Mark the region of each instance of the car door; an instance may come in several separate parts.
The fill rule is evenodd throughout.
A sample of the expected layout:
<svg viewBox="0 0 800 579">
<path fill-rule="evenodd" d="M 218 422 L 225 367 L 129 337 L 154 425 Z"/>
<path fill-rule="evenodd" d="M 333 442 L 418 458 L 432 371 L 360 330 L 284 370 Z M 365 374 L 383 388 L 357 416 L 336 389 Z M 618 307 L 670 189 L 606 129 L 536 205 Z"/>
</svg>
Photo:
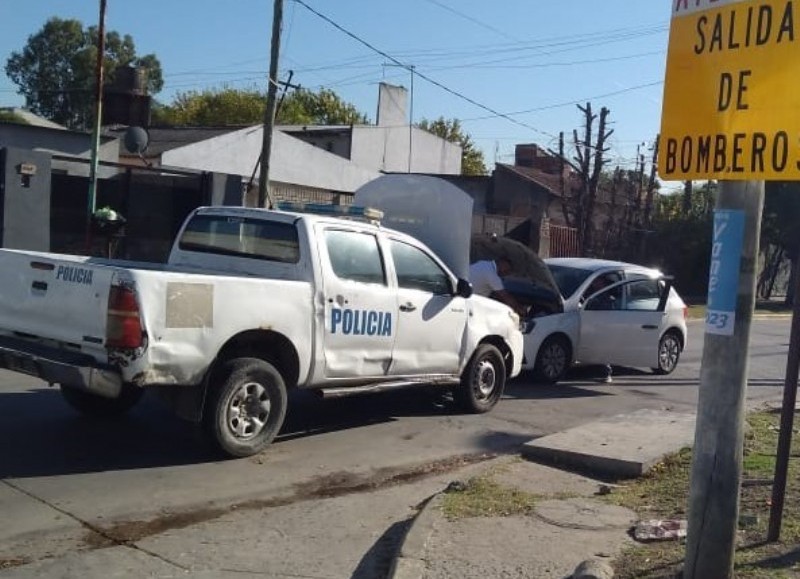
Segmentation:
<svg viewBox="0 0 800 579">
<path fill-rule="evenodd" d="M 609 364 L 633 367 L 656 367 L 659 340 L 666 318 L 665 307 L 670 287 L 670 283 L 659 279 L 634 279 L 615 284 L 589 297 L 584 303 L 579 313 L 580 327 L 578 358 L 583 364 Z"/>
<path fill-rule="evenodd" d="M 391 375 L 400 375 L 456 373 L 459 368 L 464 332 L 467 320 L 467 304 L 465 299 L 454 295 L 451 277 L 432 256 L 418 247 L 397 239 L 388 238 L 387 242 L 391 253 L 398 286 L 397 293 L 398 316 L 397 329 L 392 356 Z"/>
<path fill-rule="evenodd" d="M 397 289 L 390 286 L 382 254 L 376 234 L 329 227 L 320 227 L 318 234 L 323 274 L 324 323 L 323 342 L 325 376 L 331 378 L 385 377 L 389 369 L 396 332 L 397 308 Z"/>
</svg>

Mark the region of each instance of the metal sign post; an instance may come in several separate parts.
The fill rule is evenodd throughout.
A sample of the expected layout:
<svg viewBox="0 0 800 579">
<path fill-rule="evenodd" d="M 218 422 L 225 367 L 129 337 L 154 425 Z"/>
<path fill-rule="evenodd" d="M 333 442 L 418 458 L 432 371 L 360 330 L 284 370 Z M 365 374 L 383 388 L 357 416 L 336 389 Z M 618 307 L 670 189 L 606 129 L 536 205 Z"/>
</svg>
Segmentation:
<svg viewBox="0 0 800 579">
<path fill-rule="evenodd" d="M 769 541 L 779 541 L 782 522 L 794 420 L 798 383 L 798 372 L 800 372 L 800 275 L 796 275 L 793 285 L 789 291 L 793 292 L 793 312 L 790 335 L 789 354 L 786 368 L 779 438 L 776 456 L 776 463 L 767 539 Z"/>
<path fill-rule="evenodd" d="M 103 64 L 105 48 L 105 26 L 106 0 L 100 0 L 96 66 L 95 79 L 95 106 L 94 125 L 91 144 L 89 187 L 87 206 L 85 237 L 85 247 L 87 255 L 91 255 L 92 235 L 92 219 L 95 209 L 97 193 L 97 178 L 100 138 L 102 119 L 102 109 L 104 74 Z"/>
</svg>

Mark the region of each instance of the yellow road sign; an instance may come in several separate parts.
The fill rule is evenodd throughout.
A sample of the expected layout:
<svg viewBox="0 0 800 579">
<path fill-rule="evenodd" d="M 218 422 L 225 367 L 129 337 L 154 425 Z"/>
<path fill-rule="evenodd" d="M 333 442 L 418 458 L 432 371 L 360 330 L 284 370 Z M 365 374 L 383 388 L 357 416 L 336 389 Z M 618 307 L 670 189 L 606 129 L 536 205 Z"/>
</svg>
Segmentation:
<svg viewBox="0 0 800 579">
<path fill-rule="evenodd" d="M 800 3 L 789 0 L 672 0 L 672 15 L 666 72 L 658 168 L 660 176 L 666 180 L 705 179 L 746 180 L 800 180 L 800 22 Z"/>
</svg>

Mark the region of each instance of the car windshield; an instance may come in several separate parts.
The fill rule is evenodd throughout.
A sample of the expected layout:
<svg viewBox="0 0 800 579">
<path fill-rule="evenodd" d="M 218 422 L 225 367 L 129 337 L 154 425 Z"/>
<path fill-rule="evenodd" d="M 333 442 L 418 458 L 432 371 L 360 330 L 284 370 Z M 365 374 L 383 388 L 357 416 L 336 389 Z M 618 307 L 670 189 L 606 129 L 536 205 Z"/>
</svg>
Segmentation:
<svg viewBox="0 0 800 579">
<path fill-rule="evenodd" d="M 588 270 L 560 265 L 547 264 L 563 297 L 567 299 L 571 296 L 592 273 L 592 270 Z"/>
</svg>

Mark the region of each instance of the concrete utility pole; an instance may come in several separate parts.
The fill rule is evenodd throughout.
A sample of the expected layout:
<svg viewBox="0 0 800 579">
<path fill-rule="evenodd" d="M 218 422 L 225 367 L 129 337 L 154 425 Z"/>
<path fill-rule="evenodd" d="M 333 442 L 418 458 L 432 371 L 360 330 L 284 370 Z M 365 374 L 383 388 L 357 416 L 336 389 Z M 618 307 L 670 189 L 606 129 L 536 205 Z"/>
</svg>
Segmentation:
<svg viewBox="0 0 800 579">
<path fill-rule="evenodd" d="M 271 46 L 271 54 L 266 106 L 264 116 L 264 123 L 259 181 L 258 207 L 271 207 L 272 203 L 268 188 L 271 149 L 276 109 L 276 98 L 278 82 L 278 67 L 283 11 L 283 0 L 274 0 L 274 7 Z"/>
<path fill-rule="evenodd" d="M 684 574 L 684 579 L 730 579 L 733 575 L 743 449 L 744 402 L 745 398 L 750 328 L 755 299 L 757 256 L 764 196 L 764 181 L 721 182 L 716 205 L 708 306 L 689 497 L 689 521 Z"/>
<path fill-rule="evenodd" d="M 106 0 L 100 0 L 100 5 L 96 67 L 95 108 L 95 119 L 92 137 L 88 199 L 87 208 L 86 233 L 86 250 L 87 256 L 91 251 L 92 219 L 95 209 L 97 189 L 97 175 L 102 114 L 103 80 L 103 63 L 105 47 L 105 22 Z"/>
</svg>

